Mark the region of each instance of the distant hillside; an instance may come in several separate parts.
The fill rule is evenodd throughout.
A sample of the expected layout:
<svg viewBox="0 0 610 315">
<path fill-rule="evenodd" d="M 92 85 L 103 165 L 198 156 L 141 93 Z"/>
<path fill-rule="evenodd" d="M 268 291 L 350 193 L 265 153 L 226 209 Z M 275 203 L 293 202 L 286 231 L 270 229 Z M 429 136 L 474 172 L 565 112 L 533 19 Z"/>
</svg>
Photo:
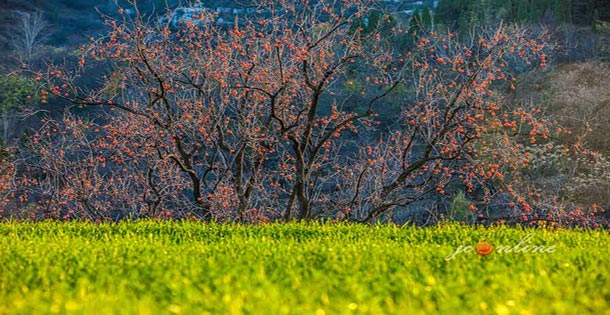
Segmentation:
<svg viewBox="0 0 610 315">
<path fill-rule="evenodd" d="M 84 41 L 90 36 L 100 33 L 104 28 L 104 23 L 99 12 L 114 15 L 118 11 L 114 0 L 0 0 L 0 63 L 5 59 L 9 50 L 8 38 L 15 23 L 15 11 L 30 12 L 40 10 L 49 24 L 46 44 L 55 47 L 75 47 Z M 474 0 L 441 0 L 437 1 L 427 0 L 420 1 L 406 0 L 386 0 L 378 2 L 385 6 L 391 6 L 401 12 L 412 12 L 413 6 L 432 3 L 435 8 L 439 4 L 439 11 L 437 23 L 454 22 L 466 19 L 469 25 L 474 15 L 470 14 L 469 10 L 483 16 L 503 16 L 507 14 L 501 12 L 489 13 L 488 10 L 500 10 L 508 5 L 514 11 L 518 13 L 525 10 L 522 3 L 518 0 L 506 2 L 499 0 L 488 1 Z M 572 21 L 577 24 L 589 24 L 596 19 L 610 21 L 610 0 L 563 0 L 554 2 L 546 0 L 542 0 L 534 2 L 523 0 L 531 6 L 538 8 L 543 3 L 555 3 L 552 7 L 562 6 L 567 10 L 562 19 Z M 174 8 L 186 1 L 176 0 L 147 0 L 139 2 L 140 10 L 148 14 L 154 13 L 165 13 L 167 6 Z M 204 6 L 212 8 L 236 8 L 250 5 L 255 1 L 245 0 L 201 0 Z M 125 0 L 119 0 L 119 5 L 129 8 L 129 3 Z M 485 2 L 487 6 L 480 4 Z M 479 18 L 474 20 L 483 21 Z"/>
<path fill-rule="evenodd" d="M 16 11 L 28 12 L 39 11 L 43 12 L 45 19 L 49 24 L 47 43 L 55 47 L 64 46 L 76 46 L 89 36 L 97 34 L 104 29 L 104 22 L 99 12 L 106 14 L 113 15 L 117 13 L 117 8 L 113 0 L 33 0 L 29 1 L 19 0 L 0 0 L 0 31 L 4 34 L 0 41 L 0 49 L 5 52 L 8 48 L 7 35 L 14 23 Z M 176 0 L 150 0 L 141 2 L 140 6 L 143 12 L 149 13 L 154 11 L 165 12 L 166 2 L 171 6 L 175 6 L 180 1 Z M 127 7 L 130 5 L 123 0 L 118 3 Z"/>
<path fill-rule="evenodd" d="M 598 19 L 604 21 L 610 21 L 610 0 L 572 0 L 572 4 L 571 8 L 572 18 L 573 23 L 578 24 L 591 24 L 592 21 Z"/>
</svg>

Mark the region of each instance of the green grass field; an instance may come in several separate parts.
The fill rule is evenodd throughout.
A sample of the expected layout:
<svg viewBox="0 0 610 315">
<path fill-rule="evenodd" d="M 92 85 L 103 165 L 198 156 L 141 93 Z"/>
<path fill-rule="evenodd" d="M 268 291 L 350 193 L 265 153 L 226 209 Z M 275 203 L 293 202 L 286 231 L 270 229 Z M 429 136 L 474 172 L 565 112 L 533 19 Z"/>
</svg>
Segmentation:
<svg viewBox="0 0 610 315">
<path fill-rule="evenodd" d="M 251 226 L 166 222 L 141 222 L 106 225 L 75 223 L 0 223 L 0 314 L 319 314 L 610 314 L 610 236 L 607 231 L 529 230 L 502 227 L 490 229 L 453 225 L 425 229 L 387 226 L 296 224 Z M 456 254 L 451 260 L 445 259 L 463 245 L 473 246 L 480 241 L 487 241 L 498 247 L 523 249 L 531 245 L 556 250 L 552 253 L 494 252 L 487 257 L 472 252 Z"/>
</svg>

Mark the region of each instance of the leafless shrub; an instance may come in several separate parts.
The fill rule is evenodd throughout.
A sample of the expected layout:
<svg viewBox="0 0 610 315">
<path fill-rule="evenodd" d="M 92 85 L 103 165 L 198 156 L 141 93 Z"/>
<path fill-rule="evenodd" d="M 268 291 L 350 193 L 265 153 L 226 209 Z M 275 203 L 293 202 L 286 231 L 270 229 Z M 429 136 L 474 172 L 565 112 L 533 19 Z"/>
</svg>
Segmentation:
<svg viewBox="0 0 610 315">
<path fill-rule="evenodd" d="M 37 55 L 37 48 L 41 46 L 47 38 L 49 25 L 44 18 L 42 12 L 38 11 L 32 12 L 24 12 L 18 10 L 14 12 L 15 18 L 15 23 L 9 32 L 9 44 L 14 50 L 18 59 L 23 62 L 28 62 Z"/>
</svg>

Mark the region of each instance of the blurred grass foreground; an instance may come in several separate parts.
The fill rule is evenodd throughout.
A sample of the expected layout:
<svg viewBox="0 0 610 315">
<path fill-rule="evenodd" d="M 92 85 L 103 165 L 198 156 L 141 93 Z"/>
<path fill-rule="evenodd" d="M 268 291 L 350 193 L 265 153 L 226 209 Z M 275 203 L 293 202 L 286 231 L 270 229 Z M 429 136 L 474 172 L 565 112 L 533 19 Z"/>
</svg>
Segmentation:
<svg viewBox="0 0 610 315">
<path fill-rule="evenodd" d="M 298 223 L 251 226 L 206 224 L 185 222 L 128 222 L 117 224 L 57 223 L 0 223 L 0 314 L 397 314 L 610 314 L 609 247 L 610 236 L 607 231 L 530 229 L 502 227 L 482 228 L 454 225 L 426 228 L 388 226 L 305 224 Z M 527 248 L 555 249 L 551 252 L 533 252 Z M 489 245 L 504 248 L 504 252 L 490 250 Z"/>
</svg>

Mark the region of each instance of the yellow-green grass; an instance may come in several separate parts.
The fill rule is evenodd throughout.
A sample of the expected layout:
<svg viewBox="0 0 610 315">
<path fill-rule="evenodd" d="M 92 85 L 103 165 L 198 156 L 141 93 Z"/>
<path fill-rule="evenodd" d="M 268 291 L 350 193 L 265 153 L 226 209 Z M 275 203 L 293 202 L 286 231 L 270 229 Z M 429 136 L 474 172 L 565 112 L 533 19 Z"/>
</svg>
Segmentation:
<svg viewBox="0 0 610 315">
<path fill-rule="evenodd" d="M 95 225 L 84 223 L 48 223 L 0 223 L 0 314 L 348 314 L 610 314 L 610 236 L 607 231 L 520 229 L 506 227 L 480 228 L 452 225 L 428 228 L 385 226 L 307 224 L 292 223 L 254 226 L 205 224 L 189 222 L 145 222 Z M 512 251 L 481 256 L 473 252 L 458 254 L 451 260 L 445 259 L 462 246 L 473 246 L 482 240 Z M 514 248 L 531 250 L 533 245 L 553 253 L 514 253 Z"/>
</svg>

